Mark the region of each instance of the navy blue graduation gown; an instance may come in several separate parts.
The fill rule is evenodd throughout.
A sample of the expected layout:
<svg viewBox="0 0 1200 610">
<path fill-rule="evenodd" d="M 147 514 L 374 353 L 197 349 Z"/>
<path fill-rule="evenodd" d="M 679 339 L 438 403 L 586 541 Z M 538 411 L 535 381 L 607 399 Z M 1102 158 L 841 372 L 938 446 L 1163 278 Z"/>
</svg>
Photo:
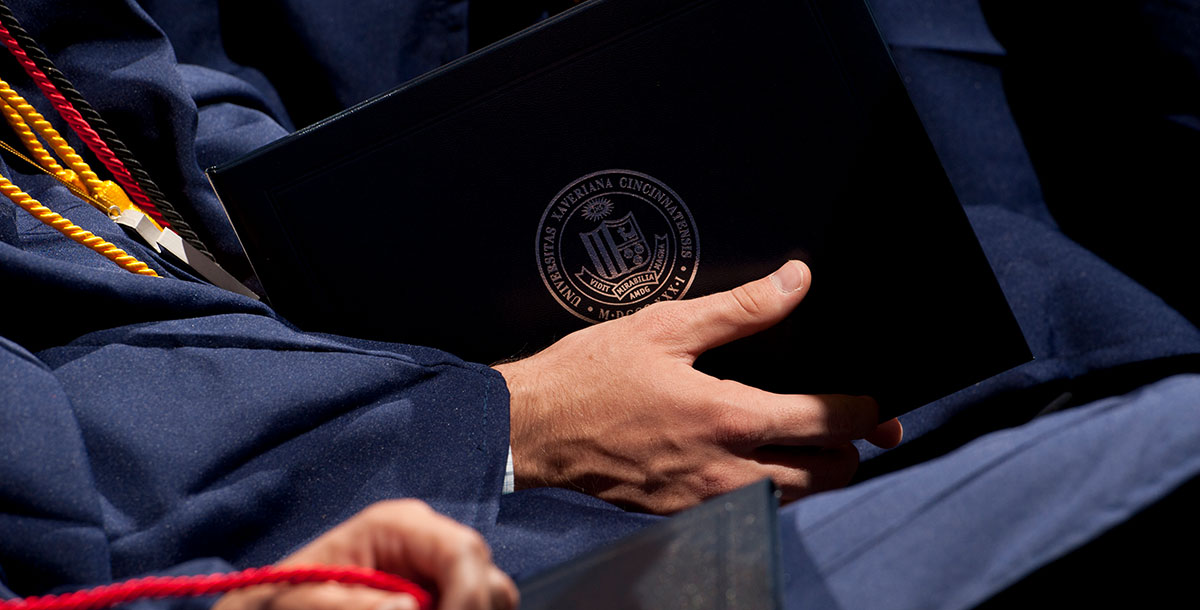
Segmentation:
<svg viewBox="0 0 1200 610">
<path fill-rule="evenodd" d="M 0 206 L 0 596 L 28 595 L 159 572 L 202 572 L 270 563 L 377 499 L 415 496 L 485 534 L 503 568 L 520 575 L 543 568 L 653 521 L 563 489 L 500 494 L 508 434 L 507 391 L 498 373 L 433 349 L 302 333 L 262 304 L 207 285 L 140 244 L 60 186 L 2 158 L 0 171 L 42 202 L 150 264 L 165 278 L 136 277 L 46 227 L 6 200 Z M 1024 128 L 1004 100 L 1011 78 L 1006 47 L 992 34 L 997 16 L 965 0 L 873 3 L 917 105 L 1038 360 L 906 415 L 907 445 L 883 456 L 863 447 L 869 481 L 791 505 L 781 512 L 788 606 L 961 607 L 975 604 L 1130 517 L 1195 476 L 1200 435 L 1192 404 L 1200 379 L 1166 375 L 1194 368 L 1187 356 L 1200 353 L 1200 331 L 1160 297 L 1067 237 L 1040 194 L 1045 168 L 1026 152 Z M 201 169 L 252 150 L 293 129 L 464 53 L 467 2 L 367 2 L 353 12 L 336 3 L 280 0 L 262 3 L 101 0 L 86 3 L 9 1 L 16 16 L 126 141 L 224 261 L 235 260 L 237 244 Z M 60 125 L 16 64 L 4 58 L 0 74 Z M 1069 389 L 1087 405 L 1024 423 Z M 1195 106 L 1170 116 L 1196 142 Z M 266 28 L 282 39 L 270 49 L 256 39 Z M 1195 61 L 1194 48 L 1176 45 L 1177 56 Z"/>
</svg>

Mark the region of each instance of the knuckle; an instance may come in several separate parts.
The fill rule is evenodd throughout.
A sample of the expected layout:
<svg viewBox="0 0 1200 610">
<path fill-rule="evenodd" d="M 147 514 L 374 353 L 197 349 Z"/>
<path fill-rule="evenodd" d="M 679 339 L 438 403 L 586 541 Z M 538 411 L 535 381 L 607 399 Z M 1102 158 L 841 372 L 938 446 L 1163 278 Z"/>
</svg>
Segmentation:
<svg viewBox="0 0 1200 610">
<path fill-rule="evenodd" d="M 819 400 L 815 400 L 810 411 L 812 414 L 812 422 L 815 428 L 815 432 L 823 437 L 832 437 L 841 426 L 840 422 L 846 419 L 846 415 L 843 410 L 826 401 Z"/>
<path fill-rule="evenodd" d="M 809 396 L 806 401 L 804 412 L 812 434 L 821 438 L 837 441 L 861 438 L 874 428 L 875 409 L 864 407 L 869 404 L 855 399 L 844 400 L 831 396 Z"/>
<path fill-rule="evenodd" d="M 647 306 L 631 319 L 637 319 L 642 326 L 641 330 L 646 332 L 655 337 L 672 336 L 683 326 L 685 320 L 677 314 L 677 303 L 669 302 L 658 302 Z"/>
<path fill-rule="evenodd" d="M 727 464 L 714 464 L 704 469 L 701 473 L 698 494 L 700 498 L 704 499 L 725 493 L 739 488 L 758 478 L 734 466 Z"/>
<path fill-rule="evenodd" d="M 716 409 L 712 418 L 711 431 L 715 441 L 719 444 L 735 444 L 746 441 L 755 435 L 757 431 L 751 414 L 742 409 L 725 407 Z"/>
<path fill-rule="evenodd" d="M 864 435 L 871 432 L 879 425 L 880 421 L 881 409 L 879 404 L 874 398 L 865 396 L 861 400 L 862 423 Z"/>
<path fill-rule="evenodd" d="M 464 526 L 459 531 L 454 542 L 455 553 L 457 556 L 486 562 L 490 562 L 490 550 L 483 538 L 478 532 Z"/>
<path fill-rule="evenodd" d="M 431 513 L 432 509 L 424 502 L 414 499 L 394 499 L 377 502 L 364 509 L 361 514 L 369 520 L 387 520 L 394 519 L 398 514 L 414 515 Z"/>
<path fill-rule="evenodd" d="M 747 285 L 742 285 L 733 289 L 729 294 L 736 305 L 738 310 L 748 318 L 756 318 L 763 314 L 767 308 L 767 304 L 761 295 L 752 290 Z"/>
<path fill-rule="evenodd" d="M 431 507 L 421 501 L 412 499 L 394 499 L 376 502 L 363 509 L 346 524 L 358 530 L 369 532 L 392 531 L 402 529 L 404 525 L 418 523 L 428 523 L 428 519 L 436 514 Z"/>
<path fill-rule="evenodd" d="M 850 421 L 849 423 L 864 434 L 874 429 L 879 422 L 879 404 L 870 396 L 851 396 L 846 402 L 841 410 Z"/>
<path fill-rule="evenodd" d="M 827 425 L 834 431 L 842 431 L 843 435 L 853 439 L 862 438 L 874 430 L 878 423 L 878 406 L 873 399 L 866 397 L 851 397 L 847 400 L 834 402 L 828 409 L 829 413 Z"/>
<path fill-rule="evenodd" d="M 696 333 L 695 320 L 687 314 L 686 309 L 681 302 L 663 301 L 648 306 L 629 319 L 632 323 L 636 323 L 635 331 L 639 337 L 649 344 L 664 346 L 676 346 L 691 339 Z"/>
</svg>

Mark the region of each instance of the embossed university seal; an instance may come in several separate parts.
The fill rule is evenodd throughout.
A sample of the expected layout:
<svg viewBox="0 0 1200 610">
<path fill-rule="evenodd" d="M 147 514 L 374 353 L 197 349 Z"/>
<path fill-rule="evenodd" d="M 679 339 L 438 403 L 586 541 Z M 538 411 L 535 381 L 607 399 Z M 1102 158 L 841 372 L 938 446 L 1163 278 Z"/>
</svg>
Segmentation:
<svg viewBox="0 0 1200 610">
<path fill-rule="evenodd" d="M 549 204 L 538 227 L 537 258 L 541 276 L 551 295 L 571 313 L 589 322 L 600 322 L 628 315 L 656 301 L 680 299 L 686 294 L 695 276 L 699 259 L 699 245 L 696 227 L 690 212 L 677 194 L 661 182 L 645 174 L 628 170 L 606 170 L 582 177 L 562 189 Z"/>
</svg>

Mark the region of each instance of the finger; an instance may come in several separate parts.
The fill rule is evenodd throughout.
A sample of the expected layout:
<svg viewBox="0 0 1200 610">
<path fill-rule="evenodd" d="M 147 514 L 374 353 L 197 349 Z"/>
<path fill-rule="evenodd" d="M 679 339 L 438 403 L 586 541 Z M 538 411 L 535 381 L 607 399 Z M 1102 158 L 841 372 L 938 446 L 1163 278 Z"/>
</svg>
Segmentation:
<svg viewBox="0 0 1200 610">
<path fill-rule="evenodd" d="M 852 443 L 844 443 L 831 447 L 822 448 L 770 447 L 761 448 L 750 455 L 752 459 L 762 465 L 763 472 L 772 479 L 781 492 L 783 501 L 788 502 L 820 492 L 842 488 L 851 482 L 859 464 L 859 452 Z"/>
<path fill-rule="evenodd" d="M 765 445 L 806 445 L 829 446 L 863 438 L 878 428 L 878 405 L 871 397 L 840 395 L 791 395 L 770 393 L 732 381 L 718 381 L 718 385 L 699 390 L 710 400 L 714 400 L 717 424 L 713 431 L 718 442 L 727 446 L 744 449 Z"/>
<path fill-rule="evenodd" d="M 409 595 L 389 593 L 362 587 L 355 587 L 332 584 L 314 586 L 290 587 L 285 589 L 267 606 L 273 610 L 418 610 L 416 599 Z"/>
<path fill-rule="evenodd" d="M 765 478 L 770 478 L 780 490 L 784 500 L 791 501 L 814 493 L 845 487 L 852 479 L 859 465 L 859 452 L 852 443 L 846 442 L 828 448 L 776 446 L 758 448 L 739 457 L 710 465 L 701 471 L 693 483 L 693 492 L 697 501 L 729 492 Z M 682 501 L 660 512 L 674 512 L 688 507 L 695 503 Z"/>
<path fill-rule="evenodd" d="M 503 572 L 493 566 L 489 572 L 488 577 L 492 608 L 496 610 L 511 610 L 517 607 L 519 602 L 519 593 L 513 581 Z"/>
<path fill-rule="evenodd" d="M 378 504 L 362 513 L 370 519 L 364 526 L 374 530 L 374 553 L 380 568 L 401 575 L 410 574 L 414 577 L 435 582 L 438 588 L 438 608 L 485 609 L 491 606 L 492 569 L 490 550 L 477 532 L 435 512 L 423 503 L 412 501 L 395 501 Z"/>
<path fill-rule="evenodd" d="M 411 595 L 392 593 L 364 587 L 328 583 L 310 585 L 261 587 L 224 596 L 214 608 L 221 610 L 229 610 L 251 608 L 269 608 L 273 610 L 418 610 L 418 603 Z"/>
<path fill-rule="evenodd" d="M 490 588 L 490 567 L 489 562 L 478 561 L 474 550 L 455 550 L 452 555 L 442 567 L 444 587 L 441 592 L 438 604 L 439 610 L 486 610 L 491 607 L 492 595 Z"/>
<path fill-rule="evenodd" d="M 786 263 L 771 275 L 742 285 L 731 290 L 677 303 L 669 315 L 680 316 L 680 325 L 692 331 L 683 336 L 685 352 L 696 354 L 765 329 L 784 319 L 803 299 L 811 284 L 811 273 L 803 262 L 793 260 Z"/>
<path fill-rule="evenodd" d="M 884 449 L 891 449 L 899 445 L 903 439 L 903 429 L 902 425 L 898 419 L 894 418 L 882 423 L 881 423 L 870 433 L 864 439 L 877 447 Z"/>
</svg>

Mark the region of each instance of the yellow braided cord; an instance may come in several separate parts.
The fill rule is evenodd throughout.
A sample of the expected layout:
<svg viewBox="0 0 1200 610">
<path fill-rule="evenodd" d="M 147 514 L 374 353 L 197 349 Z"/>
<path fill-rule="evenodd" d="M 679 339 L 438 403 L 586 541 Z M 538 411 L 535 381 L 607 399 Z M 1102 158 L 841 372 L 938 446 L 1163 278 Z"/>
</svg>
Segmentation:
<svg viewBox="0 0 1200 610">
<path fill-rule="evenodd" d="M 0 78 L 0 99 L 17 111 L 24 120 L 48 142 L 50 146 L 58 155 L 82 180 L 87 186 L 88 193 L 94 194 L 103 187 L 103 183 L 82 158 L 39 112 L 5 82 Z"/>
<path fill-rule="evenodd" d="M 45 224 L 52 227 L 71 239 L 88 247 L 129 271 L 137 274 L 158 277 L 157 273 L 145 263 L 138 260 L 113 244 L 74 224 L 70 221 L 46 207 L 16 186 L 4 176 L 0 176 L 0 192 L 9 199 Z"/>
<path fill-rule="evenodd" d="M 57 161 L 42 145 L 28 125 L 17 111 L 6 102 L 0 101 L 0 110 L 32 158 L 42 167 L 61 180 L 66 179 L 68 170 L 62 168 Z M 73 171 L 70 176 L 75 177 Z"/>
</svg>

